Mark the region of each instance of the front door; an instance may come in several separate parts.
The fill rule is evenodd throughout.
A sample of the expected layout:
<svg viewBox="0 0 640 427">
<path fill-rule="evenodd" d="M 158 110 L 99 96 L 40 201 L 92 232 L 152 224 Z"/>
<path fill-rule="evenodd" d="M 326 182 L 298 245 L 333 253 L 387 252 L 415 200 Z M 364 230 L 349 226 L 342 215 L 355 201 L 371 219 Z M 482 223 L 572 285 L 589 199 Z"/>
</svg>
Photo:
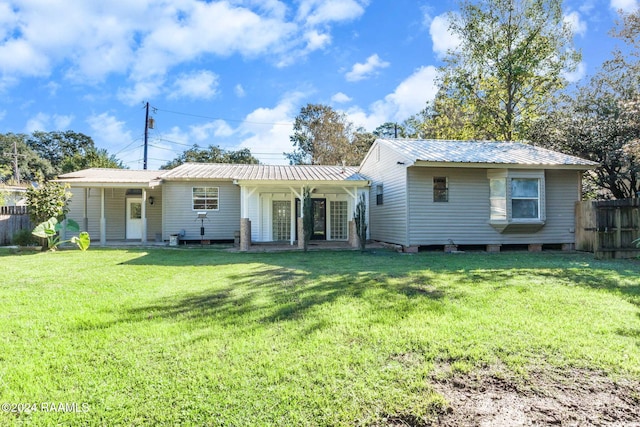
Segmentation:
<svg viewBox="0 0 640 427">
<path fill-rule="evenodd" d="M 138 198 L 128 198 L 126 205 L 126 239 L 142 239 L 142 199 Z"/>
<path fill-rule="evenodd" d="M 313 234 L 311 237 L 312 240 L 326 240 L 326 199 L 312 199 L 313 207 L 313 220 L 314 225 Z"/>
</svg>

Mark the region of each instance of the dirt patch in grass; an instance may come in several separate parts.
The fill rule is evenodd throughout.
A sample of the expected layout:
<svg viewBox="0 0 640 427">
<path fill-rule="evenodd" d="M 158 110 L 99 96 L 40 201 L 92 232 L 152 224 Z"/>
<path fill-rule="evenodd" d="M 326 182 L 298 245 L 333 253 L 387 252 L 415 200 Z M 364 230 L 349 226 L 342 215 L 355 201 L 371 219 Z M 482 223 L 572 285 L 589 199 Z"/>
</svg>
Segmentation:
<svg viewBox="0 0 640 427">
<path fill-rule="evenodd" d="M 601 426 L 640 426 L 640 382 L 623 379 L 612 379 L 602 372 L 580 369 L 558 370 L 547 368 L 529 373 L 526 378 L 516 377 L 502 369 L 486 368 L 467 373 L 451 373 L 450 368 L 442 367 L 434 376 L 434 387 L 449 402 L 449 406 L 439 416 L 435 426 L 516 426 L 545 425 L 580 426 L 586 425 Z"/>
</svg>

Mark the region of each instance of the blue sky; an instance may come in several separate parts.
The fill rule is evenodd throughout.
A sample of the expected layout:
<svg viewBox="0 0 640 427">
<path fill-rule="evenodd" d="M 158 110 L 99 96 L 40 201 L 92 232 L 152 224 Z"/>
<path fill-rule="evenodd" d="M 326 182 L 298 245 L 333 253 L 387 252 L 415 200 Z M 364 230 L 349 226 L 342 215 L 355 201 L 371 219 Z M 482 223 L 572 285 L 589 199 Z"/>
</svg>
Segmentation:
<svg viewBox="0 0 640 427">
<path fill-rule="evenodd" d="M 142 149 L 144 130 L 144 102 L 150 102 L 156 127 L 149 134 L 149 169 L 157 168 L 192 145 L 218 145 L 227 149 L 249 148 L 264 163 L 287 163 L 280 153 L 293 150 L 289 139 L 294 118 L 306 103 L 323 103 L 345 112 L 353 123 L 370 131 L 386 121 L 401 121 L 418 112 L 435 93 L 434 77 L 445 49 L 455 47 L 455 40 L 447 31 L 446 13 L 457 8 L 454 0 L 238 0 L 216 1 L 182 0 L 117 0 L 103 1 L 69 0 L 0 0 L 0 133 L 30 133 L 34 131 L 72 130 L 90 135 L 98 145 L 124 161 L 132 169 L 142 168 Z M 578 83 L 596 70 L 619 42 L 608 35 L 618 16 L 617 10 L 632 11 L 639 6 L 639 0 L 569 0 L 564 3 L 565 19 L 575 28 L 575 46 L 583 52 L 583 62 L 570 79 Z"/>
</svg>

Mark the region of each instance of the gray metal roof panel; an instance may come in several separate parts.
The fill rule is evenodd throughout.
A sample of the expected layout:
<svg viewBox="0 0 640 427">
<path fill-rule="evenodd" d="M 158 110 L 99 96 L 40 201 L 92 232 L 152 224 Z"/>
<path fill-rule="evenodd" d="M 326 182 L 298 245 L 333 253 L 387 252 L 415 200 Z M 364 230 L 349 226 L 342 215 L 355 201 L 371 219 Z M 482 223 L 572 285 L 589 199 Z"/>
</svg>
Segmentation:
<svg viewBox="0 0 640 427">
<path fill-rule="evenodd" d="M 379 142 L 390 146 L 404 155 L 416 161 L 452 163 L 475 163 L 529 165 L 552 165 L 556 166 L 569 165 L 583 165 L 587 167 L 597 166 L 597 163 L 577 157 L 531 145 L 517 142 L 473 141 L 429 140 L 401 139 L 380 139 Z"/>
<path fill-rule="evenodd" d="M 266 165 L 214 164 L 186 163 L 162 174 L 161 179 L 172 180 L 194 179 L 217 180 L 274 181 L 348 181 L 367 180 L 363 176 L 359 175 L 356 167 L 309 165 Z"/>
</svg>

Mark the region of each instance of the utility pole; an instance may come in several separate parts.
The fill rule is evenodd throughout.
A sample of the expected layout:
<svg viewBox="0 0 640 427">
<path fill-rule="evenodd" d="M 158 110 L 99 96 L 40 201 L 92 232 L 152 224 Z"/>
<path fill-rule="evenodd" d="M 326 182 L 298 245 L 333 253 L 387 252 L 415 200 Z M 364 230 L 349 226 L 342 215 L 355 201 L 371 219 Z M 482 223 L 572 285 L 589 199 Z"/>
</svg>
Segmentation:
<svg viewBox="0 0 640 427">
<path fill-rule="evenodd" d="M 148 140 L 149 118 L 149 102 L 146 102 L 145 126 L 144 135 L 144 142 L 143 165 L 143 169 L 147 171 L 148 161 Z"/>
<path fill-rule="evenodd" d="M 150 106 L 149 102 L 145 102 L 145 118 L 144 141 L 143 167 L 146 171 L 148 167 L 148 129 L 154 129 L 155 123 L 154 118 L 149 116 L 149 112 Z M 153 106 L 153 113 L 155 114 L 158 110 Z"/>
<path fill-rule="evenodd" d="M 17 146 L 17 142 L 14 138 L 13 145 L 13 153 L 4 152 L 5 157 L 6 156 L 12 156 L 13 158 L 14 174 L 14 179 L 16 182 L 16 184 L 20 184 L 21 180 L 20 179 L 19 165 L 18 161 L 19 157 L 27 157 L 23 154 L 18 154 Z"/>
</svg>

